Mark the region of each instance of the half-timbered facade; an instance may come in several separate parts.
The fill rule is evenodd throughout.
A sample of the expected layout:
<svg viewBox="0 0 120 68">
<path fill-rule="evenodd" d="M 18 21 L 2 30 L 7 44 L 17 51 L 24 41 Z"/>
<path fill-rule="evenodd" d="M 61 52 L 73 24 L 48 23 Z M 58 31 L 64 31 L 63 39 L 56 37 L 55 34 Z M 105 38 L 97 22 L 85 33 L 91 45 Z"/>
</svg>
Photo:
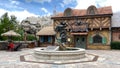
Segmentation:
<svg viewBox="0 0 120 68">
<path fill-rule="evenodd" d="M 52 18 L 54 22 L 54 28 L 62 22 L 64 22 L 67 24 L 66 31 L 67 29 L 68 42 L 70 42 L 65 44 L 68 44 L 70 46 L 83 48 L 88 49 L 110 49 L 111 35 L 111 22 L 112 10 L 110 6 L 106 7 L 96 8 L 96 7 L 92 5 L 93 6 L 89 6 L 86 10 L 78 9 L 73 9 L 69 8 L 65 9 L 66 10 L 62 13 L 59 13 L 56 15 L 52 17 Z M 59 36 L 59 32 L 58 34 L 55 36 Z"/>
</svg>

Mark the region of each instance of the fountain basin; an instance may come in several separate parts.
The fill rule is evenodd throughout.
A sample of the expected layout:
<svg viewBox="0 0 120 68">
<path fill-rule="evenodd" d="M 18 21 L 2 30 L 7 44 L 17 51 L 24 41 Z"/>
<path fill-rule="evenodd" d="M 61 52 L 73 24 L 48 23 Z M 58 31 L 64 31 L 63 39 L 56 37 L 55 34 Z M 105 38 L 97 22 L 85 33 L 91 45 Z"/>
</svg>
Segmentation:
<svg viewBox="0 0 120 68">
<path fill-rule="evenodd" d="M 85 49 L 77 48 L 68 48 L 68 50 L 60 51 L 56 49 L 57 50 L 48 50 L 45 48 L 37 48 L 35 49 L 34 50 L 34 57 L 35 57 L 42 60 L 75 60 L 80 59 L 85 57 Z"/>
</svg>

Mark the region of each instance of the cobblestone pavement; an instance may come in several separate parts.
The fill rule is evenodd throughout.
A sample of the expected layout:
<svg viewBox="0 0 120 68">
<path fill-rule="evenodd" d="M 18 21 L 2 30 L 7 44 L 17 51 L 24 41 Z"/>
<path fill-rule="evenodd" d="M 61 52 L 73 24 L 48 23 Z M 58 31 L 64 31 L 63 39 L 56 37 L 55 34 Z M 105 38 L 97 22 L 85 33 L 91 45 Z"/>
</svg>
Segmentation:
<svg viewBox="0 0 120 68">
<path fill-rule="evenodd" d="M 37 63 L 21 62 L 20 60 L 20 56 L 23 55 L 33 53 L 33 49 L 23 49 L 20 51 L 14 52 L 4 51 L 0 51 L 0 68 L 120 68 L 120 58 L 119 60 L 120 56 L 120 51 L 118 50 L 86 50 L 87 53 L 98 55 L 100 58 L 99 57 L 98 61 L 92 62 L 79 63 L 67 64 L 63 64 L 59 65 L 55 64 L 49 64 Z"/>
</svg>

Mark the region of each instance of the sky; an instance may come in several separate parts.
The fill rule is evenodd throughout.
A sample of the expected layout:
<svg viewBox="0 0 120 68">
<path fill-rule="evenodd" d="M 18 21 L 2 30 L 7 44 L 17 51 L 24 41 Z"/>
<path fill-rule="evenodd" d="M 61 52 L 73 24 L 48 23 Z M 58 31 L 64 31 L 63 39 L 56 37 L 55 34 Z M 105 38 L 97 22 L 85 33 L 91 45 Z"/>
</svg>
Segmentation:
<svg viewBox="0 0 120 68">
<path fill-rule="evenodd" d="M 0 0 L 0 17 L 6 12 L 8 12 L 9 16 L 11 15 L 15 15 L 16 16 L 18 21 L 21 21 L 27 17 L 34 16 L 36 17 L 41 16 L 47 16 L 52 15 L 54 10 L 56 10 L 56 12 L 63 12 L 66 8 L 70 7 L 68 8 L 79 9 L 86 9 L 91 5 L 95 5 L 97 8 L 107 6 L 112 6 L 113 13 L 114 12 L 119 12 L 120 10 L 119 5 L 120 7 L 120 0 Z"/>
</svg>

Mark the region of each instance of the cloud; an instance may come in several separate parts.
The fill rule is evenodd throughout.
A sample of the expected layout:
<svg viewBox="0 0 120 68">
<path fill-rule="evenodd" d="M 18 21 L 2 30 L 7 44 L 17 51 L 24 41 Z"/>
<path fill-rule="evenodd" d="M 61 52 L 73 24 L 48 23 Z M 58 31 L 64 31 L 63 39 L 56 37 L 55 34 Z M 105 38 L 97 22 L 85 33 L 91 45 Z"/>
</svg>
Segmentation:
<svg viewBox="0 0 120 68">
<path fill-rule="evenodd" d="M 120 7 L 119 9 L 120 3 L 119 5 L 120 1 L 120 0 L 115 1 L 117 0 L 113 1 L 115 0 L 107 0 L 103 3 L 102 4 L 101 6 L 112 6 L 113 12 L 119 12 L 120 11 Z"/>
<path fill-rule="evenodd" d="M 63 2 L 66 6 L 67 5 L 71 3 L 75 2 L 75 0 L 63 0 Z"/>
<path fill-rule="evenodd" d="M 86 9 L 91 5 L 95 5 L 97 7 L 112 6 L 112 8 L 113 12 L 117 12 L 120 11 L 120 8 L 118 7 L 120 2 L 120 0 L 115 1 L 111 0 L 76 0 L 77 2 L 77 6 L 74 8 L 79 9 Z"/>
<path fill-rule="evenodd" d="M 47 2 L 51 2 L 51 0 L 26 0 L 26 2 L 33 2 L 31 1 L 41 3 Z"/>
<path fill-rule="evenodd" d="M 11 2 L 11 4 L 18 5 L 21 3 L 19 1 L 15 1 L 13 0 L 9 2 Z"/>
<path fill-rule="evenodd" d="M 0 3 L 0 7 L 1 6 L 7 9 L 14 10 L 21 9 L 19 10 L 23 9 L 22 10 L 25 8 L 18 6 L 20 3 L 19 1 L 14 0 L 10 0 L 4 3 Z"/>
<path fill-rule="evenodd" d="M 60 3 L 61 7 L 64 7 L 64 4 L 62 3 Z"/>
<path fill-rule="evenodd" d="M 64 0 L 62 1 L 64 2 L 60 3 L 61 7 L 65 7 L 64 6 L 69 4 L 74 3 L 77 1 L 75 0 Z"/>
<path fill-rule="evenodd" d="M 40 9 L 46 13 L 48 13 L 48 10 L 44 8 L 42 8 Z"/>
<path fill-rule="evenodd" d="M 84 9 L 88 8 L 88 6 L 92 5 L 96 5 L 95 0 L 77 0 L 77 6 L 74 8 L 79 9 Z"/>
<path fill-rule="evenodd" d="M 27 2 L 32 2 L 32 0 L 24 0 Z"/>
<path fill-rule="evenodd" d="M 39 15 L 34 14 L 27 11 L 28 10 L 18 11 L 9 11 L 4 9 L 0 9 L 0 13 L 1 11 L 0 16 L 0 17 L 6 12 L 8 12 L 9 16 L 11 15 L 15 15 L 16 16 L 18 21 L 23 21 L 21 20 L 26 19 L 26 17 L 28 17 L 33 16 L 38 17 Z"/>
<path fill-rule="evenodd" d="M 42 16 L 50 16 L 51 14 L 46 8 L 42 8 L 40 9 L 45 12 L 44 13 Z"/>
</svg>

